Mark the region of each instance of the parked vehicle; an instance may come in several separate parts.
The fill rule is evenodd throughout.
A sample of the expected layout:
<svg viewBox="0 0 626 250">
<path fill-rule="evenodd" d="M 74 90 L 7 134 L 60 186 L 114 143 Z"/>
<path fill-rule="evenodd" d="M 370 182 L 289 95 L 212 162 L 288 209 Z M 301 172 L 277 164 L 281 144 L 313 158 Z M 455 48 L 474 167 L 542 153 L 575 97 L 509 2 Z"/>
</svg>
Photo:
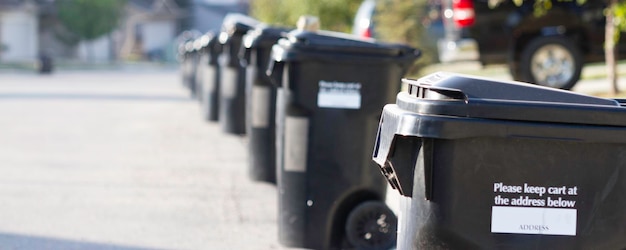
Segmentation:
<svg viewBox="0 0 626 250">
<path fill-rule="evenodd" d="M 354 21 L 352 33 L 359 36 L 363 37 L 367 37 L 369 38 L 373 37 L 374 28 L 374 24 L 373 19 L 376 7 L 376 0 L 364 0 L 357 11 Z"/>
<path fill-rule="evenodd" d="M 428 0 L 425 9 L 415 11 L 423 11 L 418 15 L 422 17 L 419 24 L 424 26 L 426 34 L 423 35 L 428 39 L 423 39 L 427 44 L 419 44 L 422 50 L 427 49 L 426 47 L 436 48 L 437 41 L 442 38 L 444 34 L 443 23 L 441 12 L 441 0 Z M 375 19 L 376 13 L 376 8 L 377 0 L 364 0 L 357 11 L 354 20 L 352 34 L 362 37 L 371 38 L 378 38 Z"/>
<path fill-rule="evenodd" d="M 562 89 L 571 89 L 580 78 L 583 63 L 604 61 L 604 35 L 605 19 L 604 12 L 605 6 L 604 1 L 586 1 L 582 6 L 573 1 L 566 2 L 552 1 L 552 7 L 542 15 L 535 15 L 534 0 L 525 0 L 521 6 L 516 6 L 512 0 L 443 0 L 442 4 L 445 32 L 445 37 L 438 42 L 439 57 L 441 62 L 450 62 L 468 60 L 476 60 L 483 64 L 500 64 L 507 63 L 514 79 Z M 626 44 L 620 43 L 618 47 L 618 53 L 626 55 Z"/>
</svg>

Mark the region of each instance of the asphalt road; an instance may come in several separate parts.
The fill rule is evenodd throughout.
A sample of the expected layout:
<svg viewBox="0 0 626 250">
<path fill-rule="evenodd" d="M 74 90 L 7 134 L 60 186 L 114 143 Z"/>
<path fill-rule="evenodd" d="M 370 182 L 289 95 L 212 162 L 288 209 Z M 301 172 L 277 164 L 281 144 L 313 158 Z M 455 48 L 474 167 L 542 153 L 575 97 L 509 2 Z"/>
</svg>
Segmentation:
<svg viewBox="0 0 626 250">
<path fill-rule="evenodd" d="M 0 72 L 0 249 L 282 249 L 277 242 L 277 200 L 275 186 L 248 181 L 247 174 L 245 138 L 223 134 L 218 125 L 201 120 L 199 107 L 180 84 L 178 72 L 172 70 L 135 72 L 58 72 L 47 77 L 26 73 Z"/>
</svg>

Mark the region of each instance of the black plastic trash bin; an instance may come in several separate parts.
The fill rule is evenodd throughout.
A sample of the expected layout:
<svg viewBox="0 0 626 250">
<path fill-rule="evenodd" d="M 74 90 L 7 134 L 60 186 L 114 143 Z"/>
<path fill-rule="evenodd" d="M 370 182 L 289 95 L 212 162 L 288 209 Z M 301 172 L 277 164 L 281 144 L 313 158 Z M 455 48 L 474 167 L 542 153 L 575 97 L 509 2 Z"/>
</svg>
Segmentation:
<svg viewBox="0 0 626 250">
<path fill-rule="evenodd" d="M 193 46 L 194 66 L 193 64 L 194 69 L 193 72 L 195 75 L 193 79 L 194 81 L 190 84 L 194 84 L 191 89 L 192 91 L 192 97 L 196 98 L 200 103 L 202 100 L 202 94 L 201 96 L 204 68 L 202 64 L 202 57 L 204 53 L 205 43 L 206 39 L 203 39 L 203 36 L 199 36 L 198 38 L 194 40 Z"/>
<path fill-rule="evenodd" d="M 279 192 L 279 241 L 286 246 L 319 249 L 350 248 L 368 248 L 381 249 L 392 247 L 395 242 L 396 217 L 384 203 L 386 191 L 385 181 L 376 170 L 370 158 L 381 108 L 386 103 L 392 100 L 400 88 L 399 82 L 402 76 L 419 55 L 417 50 L 403 45 L 383 44 L 362 40 L 346 34 L 325 31 L 313 32 L 297 30 L 289 33 L 272 48 L 272 60 L 268 69 L 276 83 L 280 83 L 277 96 L 277 181 Z"/>
<path fill-rule="evenodd" d="M 219 88 L 220 74 L 218 60 L 222 48 L 217 36 L 210 32 L 199 38 L 200 42 L 198 65 L 196 77 L 197 90 L 203 118 L 209 121 L 217 121 L 219 117 Z"/>
<path fill-rule="evenodd" d="M 184 41 L 179 47 L 179 53 L 181 54 L 180 58 L 181 62 L 180 69 L 181 69 L 182 83 L 184 87 L 189 88 L 191 73 L 191 64 L 192 66 L 191 59 L 191 52 L 193 45 L 193 41 Z"/>
<path fill-rule="evenodd" d="M 245 69 L 241 61 L 239 56 L 242 45 L 243 36 L 250 30 L 260 23 L 253 18 L 240 14 L 232 13 L 225 16 L 222 26 L 222 31 L 220 34 L 219 41 L 223 47 L 220 62 L 220 102 L 219 121 L 224 131 L 233 134 L 245 134 Z"/>
<path fill-rule="evenodd" d="M 288 32 L 289 29 L 260 25 L 256 28 L 248 32 L 244 38 L 244 55 L 246 66 L 246 131 L 248 138 L 248 147 L 249 151 L 248 158 L 250 179 L 272 183 L 276 183 L 276 159 L 275 132 L 276 88 L 272 83 L 266 73 L 267 67 L 270 59 L 272 47 L 284 34 Z"/>
<path fill-rule="evenodd" d="M 195 39 L 195 32 L 190 30 L 184 32 L 176 39 L 179 41 L 177 51 L 177 60 L 180 64 L 180 73 L 182 82 L 181 82 L 184 87 L 189 88 L 191 77 L 191 73 L 192 58 L 191 54 L 193 51 L 193 43 Z"/>
<path fill-rule="evenodd" d="M 405 80 L 409 91 L 398 94 L 396 103 L 384 107 L 373 157 L 389 180 L 390 184 L 405 196 L 411 197 L 408 206 L 402 210 L 398 240 L 398 249 L 626 249 L 626 196 L 626 110 L 619 101 L 598 98 L 528 84 L 505 82 L 445 73 L 436 73 L 417 80 Z"/>
<path fill-rule="evenodd" d="M 41 74 L 51 74 L 53 71 L 53 66 L 54 66 L 52 57 L 47 54 L 43 53 L 38 58 L 38 62 L 37 60 L 36 67 L 37 71 Z"/>
<path fill-rule="evenodd" d="M 187 87 L 188 78 L 187 61 L 187 51 L 186 47 L 187 41 L 183 41 L 178 44 L 177 53 L 177 60 L 179 64 L 179 70 L 181 78 L 181 84 L 185 87 Z"/>
<path fill-rule="evenodd" d="M 183 85 L 188 88 L 192 97 L 196 97 L 196 73 L 198 62 L 198 52 L 195 46 L 195 40 L 190 40 L 185 43 L 184 47 L 185 51 L 183 59 L 182 71 L 183 75 Z"/>
</svg>

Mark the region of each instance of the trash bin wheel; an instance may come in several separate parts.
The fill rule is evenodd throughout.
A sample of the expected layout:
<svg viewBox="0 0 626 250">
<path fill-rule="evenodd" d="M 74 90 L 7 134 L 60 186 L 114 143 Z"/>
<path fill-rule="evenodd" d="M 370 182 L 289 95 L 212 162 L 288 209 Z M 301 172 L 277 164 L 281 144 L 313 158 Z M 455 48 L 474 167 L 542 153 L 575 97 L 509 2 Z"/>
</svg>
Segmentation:
<svg viewBox="0 0 626 250">
<path fill-rule="evenodd" d="M 393 212 L 383 203 L 379 201 L 368 201 L 360 204 L 353 209 L 348 216 L 346 224 L 346 237 L 349 243 L 353 245 L 357 249 L 388 249 L 394 246 L 396 242 L 397 218 Z"/>
</svg>

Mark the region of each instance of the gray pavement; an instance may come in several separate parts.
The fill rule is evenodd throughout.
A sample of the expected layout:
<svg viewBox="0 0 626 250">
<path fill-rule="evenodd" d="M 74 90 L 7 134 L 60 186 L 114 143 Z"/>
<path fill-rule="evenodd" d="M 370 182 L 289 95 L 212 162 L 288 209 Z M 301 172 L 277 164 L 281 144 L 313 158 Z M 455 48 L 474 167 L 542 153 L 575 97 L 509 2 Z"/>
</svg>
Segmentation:
<svg viewBox="0 0 626 250">
<path fill-rule="evenodd" d="M 201 121 L 198 104 L 188 98 L 188 94 L 180 84 L 178 72 L 170 70 L 134 72 L 58 72 L 48 77 L 25 73 L 0 72 L 0 249 L 282 249 L 277 242 L 277 200 L 275 186 L 249 181 L 247 177 L 245 138 L 223 134 L 218 125 Z"/>
</svg>

